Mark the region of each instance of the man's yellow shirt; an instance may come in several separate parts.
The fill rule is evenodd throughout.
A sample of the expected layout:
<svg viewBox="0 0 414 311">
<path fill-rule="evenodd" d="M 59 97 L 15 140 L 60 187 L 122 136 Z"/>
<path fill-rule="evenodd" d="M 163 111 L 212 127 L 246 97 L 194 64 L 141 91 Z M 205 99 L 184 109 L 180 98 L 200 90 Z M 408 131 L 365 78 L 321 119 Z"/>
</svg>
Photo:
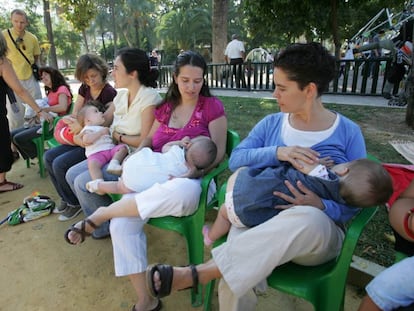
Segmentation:
<svg viewBox="0 0 414 311">
<path fill-rule="evenodd" d="M 19 80 L 26 80 L 30 78 L 32 74 L 32 70 L 31 66 L 25 59 L 18 50 L 13 42 L 10 37 L 7 30 L 3 30 L 3 35 L 6 40 L 8 48 L 7 57 L 10 61 L 14 69 Z M 35 56 L 40 56 L 40 48 L 38 40 L 36 36 L 26 30 L 22 42 L 18 44 L 21 51 L 25 54 L 29 61 L 33 64 L 35 60 Z M 18 36 L 11 27 L 10 31 L 15 42 Z"/>
</svg>

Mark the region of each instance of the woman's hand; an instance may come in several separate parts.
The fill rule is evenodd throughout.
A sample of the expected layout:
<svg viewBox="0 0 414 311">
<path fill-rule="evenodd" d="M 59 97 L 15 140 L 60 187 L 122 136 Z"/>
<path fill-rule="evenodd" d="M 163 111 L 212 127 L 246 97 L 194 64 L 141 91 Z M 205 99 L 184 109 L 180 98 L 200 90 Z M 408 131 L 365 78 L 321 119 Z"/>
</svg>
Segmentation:
<svg viewBox="0 0 414 311">
<path fill-rule="evenodd" d="M 114 142 L 114 143 L 118 144 L 122 143 L 126 143 L 123 141 L 121 143 L 121 136 L 124 135 L 119 132 L 115 130 L 113 130 L 112 134 L 112 138 Z"/>
<path fill-rule="evenodd" d="M 283 147 L 278 147 L 276 152 L 276 156 L 279 161 L 285 161 L 289 162 L 297 169 L 302 169 L 303 167 L 299 160 L 303 161 L 309 164 L 319 163 L 319 153 L 309 148 L 302 147 L 298 146 L 287 146 Z"/>
<path fill-rule="evenodd" d="M 285 181 L 285 184 L 291 192 L 292 196 L 287 195 L 281 192 L 275 191 L 273 193 L 274 195 L 279 197 L 292 204 L 274 206 L 275 208 L 284 209 L 290 208 L 290 207 L 298 205 L 306 205 L 315 207 L 323 210 L 324 206 L 322 201 L 315 193 L 311 191 L 306 187 L 298 180 L 296 189 L 289 181 Z"/>
<path fill-rule="evenodd" d="M 53 122 L 53 116 L 47 112 L 42 110 L 38 114 L 39 117 L 49 122 Z"/>
</svg>

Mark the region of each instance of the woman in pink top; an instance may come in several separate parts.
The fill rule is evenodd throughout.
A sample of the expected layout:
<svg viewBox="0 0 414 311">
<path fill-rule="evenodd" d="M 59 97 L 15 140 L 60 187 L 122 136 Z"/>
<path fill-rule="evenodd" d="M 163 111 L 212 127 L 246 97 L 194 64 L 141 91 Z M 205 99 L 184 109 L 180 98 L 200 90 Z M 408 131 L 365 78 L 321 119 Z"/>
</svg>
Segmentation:
<svg viewBox="0 0 414 311">
<path fill-rule="evenodd" d="M 150 296 L 146 288 L 145 273 L 147 267 L 146 240 L 143 228 L 148 219 L 170 215 L 178 217 L 193 214 L 198 205 L 198 201 L 201 192 L 200 179 L 176 178 L 161 184 L 156 184 L 146 190 L 139 193 L 126 194 L 118 201 L 106 207 L 99 208 L 85 220 L 79 222 L 70 228 L 66 235 L 68 242 L 72 244 L 78 244 L 99 225 L 111 218 L 110 231 L 114 254 L 115 275 L 120 276 L 128 276 L 137 296 L 133 311 L 161 310 L 161 301 Z M 223 105 L 220 100 L 212 96 L 204 79 L 207 72 L 207 66 L 202 56 L 195 52 L 187 51 L 178 55 L 174 69 L 173 80 L 163 102 L 157 108 L 155 114 L 156 118 L 149 134 L 142 142 L 139 149 L 145 147 L 151 147 L 156 151 L 160 151 L 163 145 L 168 142 L 180 140 L 187 135 L 191 138 L 202 135 L 210 137 L 217 147 L 217 157 L 213 164 L 208 170 L 216 166 L 224 158 L 226 143 L 227 122 Z"/>
<path fill-rule="evenodd" d="M 68 113 L 72 100 L 72 95 L 69 86 L 60 71 L 51 67 L 44 67 L 39 70 L 39 74 L 40 74 L 45 87 L 45 92 L 47 96 L 47 107 L 40 108 L 43 112 L 54 113 L 54 115 L 64 115 Z M 42 126 L 39 124 L 28 128 L 23 127 L 12 131 L 11 135 L 13 144 L 17 147 L 18 151 L 20 152 L 24 159 L 34 159 L 37 155 L 36 147 L 32 140 L 32 139 L 41 135 L 37 132 Z"/>
</svg>

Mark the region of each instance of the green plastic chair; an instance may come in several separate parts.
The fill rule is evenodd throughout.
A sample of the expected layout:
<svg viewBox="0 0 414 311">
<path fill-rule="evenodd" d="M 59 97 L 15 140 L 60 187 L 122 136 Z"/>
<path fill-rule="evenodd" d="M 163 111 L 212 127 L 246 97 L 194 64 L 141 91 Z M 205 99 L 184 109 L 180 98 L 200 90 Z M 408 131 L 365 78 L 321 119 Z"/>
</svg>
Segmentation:
<svg viewBox="0 0 414 311">
<path fill-rule="evenodd" d="M 43 159 L 43 157 L 45 149 L 45 142 L 49 141 L 50 139 L 54 139 L 53 134 L 56 123 L 56 122 L 61 118 L 57 117 L 53 119 L 53 125 L 54 126 L 50 127 L 50 123 L 48 121 L 44 121 L 42 124 L 42 134 L 39 136 L 32 139 L 32 142 L 35 144 L 39 166 L 40 175 L 43 179 L 44 178 L 46 177 L 44 164 Z M 30 158 L 26 159 L 26 165 L 28 169 L 30 166 Z"/>
<path fill-rule="evenodd" d="M 218 190 L 209 202 L 207 202 L 209 185 L 214 180 L 218 185 L 218 176 L 227 170 L 228 166 L 228 159 L 233 149 L 237 146 L 240 141 L 239 135 L 234 130 L 228 130 L 226 148 L 227 159 L 223 160 L 217 167 L 208 174 L 203 177 L 201 184 L 202 190 L 198 207 L 194 214 L 188 216 L 178 217 L 169 216 L 149 219 L 148 224 L 160 228 L 177 232 L 181 235 L 185 237 L 186 241 L 188 257 L 188 262 L 192 264 L 201 264 L 204 260 L 204 245 L 202 232 L 202 228 L 205 222 L 205 214 L 207 210 L 217 206 L 218 200 Z M 194 307 L 200 306 L 203 302 L 203 297 L 202 293 L 203 289 L 200 283 L 197 294 L 191 289 L 191 302 Z M 120 196 L 111 194 L 112 199 L 115 200 L 120 198 Z"/>
<path fill-rule="evenodd" d="M 42 123 L 42 134 L 38 137 L 33 138 L 32 141 L 35 144 L 36 148 L 39 165 L 40 177 L 45 178 L 46 177 L 44 164 L 43 160 L 43 156 L 45 151 L 45 142 L 49 146 L 47 147 L 52 148 L 60 145 L 55 139 L 53 135 L 56 124 L 61 118 L 61 116 L 58 116 L 53 119 L 53 124 L 52 128 L 47 120 Z M 69 115 L 72 111 L 75 104 L 71 103 L 67 112 Z M 27 168 L 30 168 L 30 159 L 26 159 L 26 164 Z"/>
<path fill-rule="evenodd" d="M 313 267 L 297 265 L 291 262 L 276 268 L 267 279 L 268 285 L 273 288 L 304 299 L 312 303 L 316 311 L 338 311 L 344 309 L 344 301 L 347 277 L 353 254 L 359 238 L 365 226 L 375 214 L 379 207 L 374 207 L 361 209 L 360 213 L 354 217 L 346 233 L 341 252 L 338 257 L 327 263 Z"/>
<path fill-rule="evenodd" d="M 290 262 L 275 268 L 267 280 L 270 287 L 281 291 L 304 299 L 312 303 L 316 311 L 338 311 L 343 310 L 347 276 L 357 242 L 365 226 L 375 214 L 379 207 L 363 208 L 354 218 L 350 224 L 346 233 L 341 252 L 338 257 L 324 264 L 316 266 L 303 266 Z M 211 301 L 215 283 L 213 280 L 207 285 L 205 302 L 204 307 L 205 311 L 211 311 Z M 222 187 L 220 197 L 220 201 L 224 200 L 225 187 Z M 219 241 L 217 245 L 224 241 Z"/>
</svg>

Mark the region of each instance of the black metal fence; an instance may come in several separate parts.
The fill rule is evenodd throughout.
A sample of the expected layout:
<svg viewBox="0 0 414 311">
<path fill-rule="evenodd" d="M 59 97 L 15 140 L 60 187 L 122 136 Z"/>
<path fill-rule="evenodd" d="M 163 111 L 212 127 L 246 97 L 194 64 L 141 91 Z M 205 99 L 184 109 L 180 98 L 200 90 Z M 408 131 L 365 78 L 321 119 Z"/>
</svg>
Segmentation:
<svg viewBox="0 0 414 311">
<path fill-rule="evenodd" d="M 364 59 L 346 60 L 338 61 L 338 68 L 340 68 L 337 76 L 330 85 L 327 93 L 334 94 L 365 95 L 380 96 L 385 82 L 384 78 L 390 70 L 392 59 L 387 57 L 373 59 Z M 239 79 L 244 79 L 245 88 L 236 84 L 236 78 L 239 78 L 231 65 L 225 64 L 208 64 L 208 70 L 207 83 L 211 89 L 237 89 L 249 91 L 273 91 L 274 87 L 273 80 L 273 63 L 266 63 L 247 62 L 242 65 L 242 75 Z M 172 66 L 160 66 L 159 86 L 164 88 L 168 86 L 172 80 Z"/>
</svg>

